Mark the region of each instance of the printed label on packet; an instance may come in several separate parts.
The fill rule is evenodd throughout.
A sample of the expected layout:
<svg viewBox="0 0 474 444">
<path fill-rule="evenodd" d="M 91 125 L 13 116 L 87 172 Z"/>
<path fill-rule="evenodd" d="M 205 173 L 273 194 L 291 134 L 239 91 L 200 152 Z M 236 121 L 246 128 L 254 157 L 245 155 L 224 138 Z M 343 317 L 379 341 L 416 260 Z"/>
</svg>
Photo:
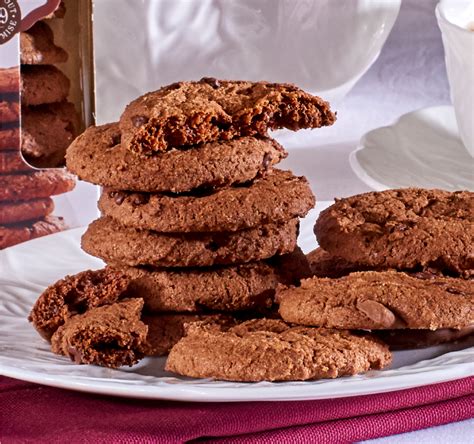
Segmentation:
<svg viewBox="0 0 474 444">
<path fill-rule="evenodd" d="M 11 40 L 18 32 L 27 30 L 37 22 L 57 9 L 61 0 L 26 0 L 22 2 L 15 0 L 0 0 L 0 45 L 4 44 Z"/>
</svg>

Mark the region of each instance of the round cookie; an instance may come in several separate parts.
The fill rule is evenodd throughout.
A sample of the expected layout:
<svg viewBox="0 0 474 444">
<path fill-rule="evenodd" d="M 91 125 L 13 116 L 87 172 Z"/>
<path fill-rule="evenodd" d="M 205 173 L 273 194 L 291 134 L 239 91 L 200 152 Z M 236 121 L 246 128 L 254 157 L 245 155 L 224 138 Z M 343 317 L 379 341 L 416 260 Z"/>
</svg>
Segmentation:
<svg viewBox="0 0 474 444">
<path fill-rule="evenodd" d="M 41 220 L 12 225 L 0 226 L 0 249 L 6 248 L 35 238 L 44 236 L 65 230 L 67 227 L 64 223 L 61 217 L 48 216 Z"/>
<path fill-rule="evenodd" d="M 12 123 L 13 122 L 18 122 L 19 119 L 20 107 L 18 102 L 2 101 L 0 98 L 0 124 Z"/>
<path fill-rule="evenodd" d="M 68 58 L 67 52 L 54 44 L 54 36 L 50 27 L 43 21 L 39 21 L 26 31 L 20 33 L 20 60 L 22 65 L 48 65 L 66 62 Z"/>
<path fill-rule="evenodd" d="M 130 151 L 148 155 L 154 152 L 164 152 L 176 146 L 189 146 L 221 140 L 226 141 L 245 136 L 267 136 L 268 130 L 287 128 L 295 131 L 302 128 L 317 128 L 333 124 L 336 118 L 328 103 L 317 97 L 305 92 L 294 85 L 264 82 L 218 80 L 213 78 L 204 78 L 199 81 L 179 82 L 166 86 L 137 98 L 127 106 L 120 119 L 120 127 L 123 138 L 123 143 Z"/>
<path fill-rule="evenodd" d="M 474 325 L 459 329 L 420 330 L 412 330 L 408 329 L 398 330 L 382 330 L 374 331 L 373 334 L 389 346 L 391 350 L 402 350 L 409 349 L 424 348 L 446 343 L 455 342 L 474 336 Z"/>
<path fill-rule="evenodd" d="M 129 280 L 123 273 L 108 268 L 95 271 L 89 270 L 73 275 L 67 276 L 51 285 L 40 295 L 31 311 L 28 319 L 42 337 L 49 340 L 53 333 L 71 317 L 77 314 L 81 314 L 95 307 L 111 304 L 119 300 L 128 286 Z"/>
<path fill-rule="evenodd" d="M 314 230 L 320 246 L 332 255 L 343 258 L 352 263 L 373 268 L 389 268 L 402 269 L 431 268 L 452 274 L 468 277 L 474 273 L 474 193 L 467 191 L 452 192 L 411 188 L 368 193 L 337 200 L 335 204 L 323 211 L 317 221 Z"/>
<path fill-rule="evenodd" d="M 57 68 L 51 65 L 23 65 L 21 68 L 21 100 L 23 105 L 38 105 L 54 103 L 65 101 L 69 93 L 70 85 L 69 79 Z"/>
<path fill-rule="evenodd" d="M 164 232 L 210 232 L 235 231 L 271 223 L 282 222 L 297 217 L 304 217 L 316 202 L 305 177 L 297 177 L 288 171 L 274 170 L 272 173 L 257 179 L 247 187 L 232 187 L 221 189 L 213 193 L 200 196 L 172 196 L 160 194 L 131 193 L 123 191 L 103 190 L 98 206 L 103 214 L 114 218 L 127 226 L 142 228 Z"/>
<path fill-rule="evenodd" d="M 266 225 L 251 229 L 228 233 L 169 234 L 121 226 L 118 222 L 109 217 L 103 217 L 91 223 L 82 237 L 82 247 L 87 253 L 100 258 L 109 263 L 133 266 L 142 265 L 149 265 L 167 267 L 185 267 L 238 264 L 266 259 L 275 255 L 289 253 L 295 249 L 298 232 L 298 220 L 294 219 L 283 223 Z"/>
<path fill-rule="evenodd" d="M 283 148 L 271 138 L 255 138 L 247 137 L 230 141 L 209 143 L 186 149 L 177 149 L 145 158 L 135 155 L 122 146 L 120 132 L 117 124 L 108 124 L 96 127 L 90 127 L 69 146 L 66 156 L 67 168 L 81 179 L 92 183 L 117 189 L 147 192 L 169 192 L 178 193 L 187 192 L 199 188 L 209 189 L 245 183 L 266 172 L 287 155 Z"/>
<path fill-rule="evenodd" d="M 0 95 L 4 95 L 14 93 L 19 93 L 20 72 L 17 66 L 13 67 L 7 68 L 0 68 Z"/>
<path fill-rule="evenodd" d="M 248 321 L 226 330 L 210 329 L 197 324 L 189 326 L 187 334 L 172 348 L 167 360 L 165 369 L 181 375 L 198 378 L 211 378 L 221 380 L 250 382 L 271 381 L 315 380 L 325 378 L 333 378 L 358 374 L 373 369 L 380 369 L 390 364 L 391 356 L 387 346 L 369 335 L 359 336 L 344 330 L 339 331 L 304 327 L 292 327 L 280 320 L 261 319 Z"/>
<path fill-rule="evenodd" d="M 160 356 L 167 355 L 171 349 L 186 333 L 187 325 L 193 323 L 197 322 L 209 329 L 218 328 L 223 325 L 231 325 L 235 324 L 235 320 L 230 316 L 219 314 L 202 313 L 196 314 L 169 313 L 167 314 L 147 315 L 142 317 L 142 321 L 147 325 L 148 329 L 147 339 L 144 348 L 145 355 L 150 356 Z"/>
<path fill-rule="evenodd" d="M 28 201 L 0 203 L 0 225 L 10 224 L 42 218 L 51 214 L 54 208 L 54 201 L 50 198 L 45 198 L 43 199 L 36 199 Z"/>
<path fill-rule="evenodd" d="M 376 272 L 372 271 L 352 273 L 339 279 L 321 278 L 316 277 L 302 281 L 300 287 L 277 287 L 276 298 L 279 306 L 279 313 L 285 321 L 296 324 L 329 328 L 354 329 L 397 329 L 401 328 L 434 330 L 444 328 L 463 328 L 474 323 L 474 287 L 471 281 L 459 278 L 433 277 L 429 280 L 416 278 L 405 273 L 392 271 Z"/>
<path fill-rule="evenodd" d="M 29 174 L 0 175 L 0 201 L 11 201 L 28 200 L 48 197 L 54 195 L 65 193 L 72 190 L 75 186 L 75 181 L 73 176 L 62 170 L 48 170 L 46 171 L 36 171 Z"/>
<path fill-rule="evenodd" d="M 0 151 L 6 151 L 19 150 L 20 146 L 20 131 L 18 127 L 10 128 L 0 129 Z"/>
<path fill-rule="evenodd" d="M 106 367 L 115 368 L 125 365 L 131 366 L 138 362 L 144 355 L 143 350 L 146 340 L 148 328 L 141 320 L 141 314 L 143 303 L 142 299 L 131 299 L 104 306 L 96 307 L 84 313 L 72 317 L 56 330 L 51 339 L 51 348 L 54 353 L 67 356 L 77 364 L 94 364 Z"/>
<path fill-rule="evenodd" d="M 138 297 L 143 298 L 148 312 L 198 312 L 204 309 L 223 311 L 260 310 L 272 305 L 275 287 L 281 282 L 277 269 L 263 262 L 258 262 L 242 265 L 196 269 L 182 269 L 176 270 L 160 269 L 156 270 L 144 268 L 124 267 L 119 270 L 131 280 L 126 294 L 130 297 Z"/>
<path fill-rule="evenodd" d="M 32 167 L 25 162 L 20 154 L 19 150 L 13 151 L 0 151 L 0 174 L 5 174 L 21 172 L 32 172 Z"/>
</svg>

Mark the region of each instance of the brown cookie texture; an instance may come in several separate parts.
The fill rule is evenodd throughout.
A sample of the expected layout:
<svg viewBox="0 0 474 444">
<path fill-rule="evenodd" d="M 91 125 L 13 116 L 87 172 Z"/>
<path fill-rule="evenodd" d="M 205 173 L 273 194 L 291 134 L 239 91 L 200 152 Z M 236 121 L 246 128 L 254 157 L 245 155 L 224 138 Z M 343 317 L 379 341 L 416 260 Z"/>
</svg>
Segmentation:
<svg viewBox="0 0 474 444">
<path fill-rule="evenodd" d="M 0 225 L 11 224 L 43 218 L 51 214 L 54 209 L 54 201 L 50 198 L 45 198 L 41 199 L 36 199 L 28 201 L 10 202 L 0 202 Z"/>
<path fill-rule="evenodd" d="M 127 226 L 150 229 L 162 232 L 210 232 L 235 231 L 272 223 L 283 222 L 296 217 L 303 217 L 315 205 L 315 199 L 305 177 L 297 177 L 288 171 L 274 170 L 272 173 L 257 179 L 248 186 L 229 187 L 201 195 L 172 196 L 161 194 L 138 193 L 105 189 L 99 199 L 99 208 L 103 215 L 111 216 Z"/>
<path fill-rule="evenodd" d="M 336 256 L 331 255 L 331 254 L 319 247 L 307 254 L 307 259 L 313 276 L 336 278 L 344 276 L 355 271 L 365 271 L 355 264 L 351 263 L 344 259 Z"/>
<path fill-rule="evenodd" d="M 20 71 L 18 66 L 14 67 L 6 68 L 0 68 L 0 94 L 5 95 L 3 94 L 18 93 L 20 86 Z"/>
<path fill-rule="evenodd" d="M 58 170 L 38 171 L 34 171 L 29 174 L 22 174 L 0 175 L 0 202 L 9 201 L 29 200 L 49 197 L 71 191 L 75 186 L 75 181 L 73 176 L 62 170 Z"/>
<path fill-rule="evenodd" d="M 208 329 L 218 329 L 223 325 L 232 325 L 236 323 L 231 316 L 213 313 L 188 314 L 176 313 L 170 313 L 168 314 L 160 314 L 143 316 L 142 321 L 147 325 L 148 329 L 147 339 L 143 349 L 146 356 L 162 356 L 167 355 L 173 346 L 184 336 L 189 325 L 198 322 L 201 327 Z"/>
<path fill-rule="evenodd" d="M 0 99 L 0 124 L 10 123 L 13 122 L 18 122 L 20 113 L 20 107 L 18 102 L 8 101 L 4 101 Z"/>
<path fill-rule="evenodd" d="M 154 152 L 162 152 L 174 147 L 192 145 L 220 140 L 229 140 L 244 136 L 265 136 L 268 130 L 287 128 L 294 130 L 305 128 L 316 128 L 333 124 L 336 119 L 327 102 L 316 96 L 312 96 L 293 85 L 262 82 L 232 81 L 204 78 L 196 82 L 181 82 L 166 86 L 156 91 L 148 93 L 131 102 L 126 108 L 120 119 L 122 142 L 130 151 L 148 155 Z"/>
<path fill-rule="evenodd" d="M 293 219 L 286 222 L 266 225 L 236 232 L 210 233 L 162 233 L 123 226 L 110 217 L 102 217 L 91 223 L 82 237 L 81 247 L 88 253 L 100 258 L 109 263 L 132 266 L 143 265 L 150 265 L 162 267 L 195 267 L 244 263 L 266 259 L 275 255 L 289 253 L 295 249 L 298 230 L 298 219 Z"/>
<path fill-rule="evenodd" d="M 401 272 L 387 271 L 385 272 L 357 272 L 338 279 L 322 278 L 314 278 L 303 280 L 300 287 L 278 287 L 276 293 L 276 298 L 279 305 L 279 313 L 285 321 L 296 324 L 329 328 L 366 329 L 397 329 L 401 328 L 434 330 L 444 328 L 462 328 L 474 322 L 474 287 L 471 281 L 458 278 L 434 277 L 430 280 L 420 279 Z"/>
<path fill-rule="evenodd" d="M 408 329 L 400 330 L 384 330 L 374 331 L 373 334 L 389 346 L 391 350 L 400 350 L 422 348 L 434 346 L 442 344 L 456 342 L 474 336 L 474 325 L 459 329 L 453 329 L 423 330 L 412 330 Z"/>
<path fill-rule="evenodd" d="M 20 129 L 17 127 L 13 127 L 11 128 L 6 128 L 0 129 L 0 151 L 10 151 L 19 150 L 20 146 Z"/>
<path fill-rule="evenodd" d="M 66 157 L 67 168 L 83 180 L 115 189 L 148 192 L 169 192 L 178 193 L 187 192 L 197 189 L 211 189 L 238 184 L 244 184 L 269 171 L 273 165 L 281 161 L 288 154 L 274 139 L 246 137 L 225 142 L 217 142 L 207 143 L 187 149 L 173 149 L 166 152 L 144 158 L 128 151 L 121 143 L 120 131 L 117 124 L 108 124 L 102 126 L 90 127 L 69 146 Z"/>
<path fill-rule="evenodd" d="M 257 310 L 270 307 L 273 301 L 274 291 L 277 285 L 281 281 L 277 269 L 263 262 L 257 262 L 241 265 L 195 269 L 161 269 L 126 267 L 119 269 L 131 280 L 126 294 L 130 297 L 138 297 L 143 298 L 147 312 L 199 312 L 206 309 L 210 310 L 225 311 Z"/>
<path fill-rule="evenodd" d="M 56 330 L 51 339 L 52 352 L 69 357 L 75 364 L 93 364 L 105 367 L 115 368 L 126 365 L 131 366 L 138 362 L 144 355 L 143 350 L 146 340 L 148 328 L 141 320 L 141 313 L 143 301 L 139 299 L 132 299 L 119 302 L 114 304 L 92 308 L 83 314 L 77 315 L 70 318 Z"/>
<path fill-rule="evenodd" d="M 119 300 L 127 288 L 129 280 L 123 273 L 107 268 L 95 271 L 90 270 L 67 276 L 51 285 L 40 295 L 31 311 L 28 319 L 42 337 L 49 340 L 54 332 L 70 318 L 78 314 L 82 314 L 96 307 L 113 304 Z"/>
<path fill-rule="evenodd" d="M 376 268 L 414 269 L 419 268 L 431 268 L 441 270 L 447 274 L 469 276 L 474 273 L 474 193 L 466 191 L 448 192 L 449 191 L 410 188 L 368 193 L 338 200 L 330 207 L 322 212 L 316 223 L 314 230 L 320 246 L 332 255 L 337 256 L 356 264 Z"/>
<path fill-rule="evenodd" d="M 67 52 L 63 49 L 55 45 L 53 33 L 50 27 L 43 21 L 39 21 L 26 31 L 20 33 L 20 60 L 22 65 L 48 65 L 66 62 L 68 58 Z"/>
<path fill-rule="evenodd" d="M 59 69 L 51 65 L 23 65 L 21 68 L 21 98 L 22 104 L 26 106 L 48 104 L 66 101 L 70 87 L 70 81 Z"/>
<path fill-rule="evenodd" d="M 315 380 L 326 378 L 334 378 L 362 373 L 372 369 L 380 369 L 390 364 L 391 356 L 387 346 L 369 335 L 359 336 L 344 330 L 331 330 L 306 327 L 292 327 L 280 320 L 274 319 L 251 320 L 225 330 L 202 328 L 199 324 L 189 326 L 187 334 L 171 350 L 166 363 L 166 370 L 186 376 L 198 378 L 211 378 L 221 380 L 250 382 L 269 381 Z"/>
<path fill-rule="evenodd" d="M 32 168 L 24 161 L 21 155 L 19 150 L 13 151 L 0 151 L 0 174 L 4 174 L 22 172 L 31 172 Z"/>
<path fill-rule="evenodd" d="M 69 102 L 55 103 L 57 104 L 42 105 L 31 107 L 24 107 L 22 111 L 22 128 L 21 151 L 27 161 L 32 165 L 39 168 L 48 167 L 56 167 L 64 165 L 66 149 L 73 140 L 76 134 L 78 125 L 78 117 L 73 104 Z M 56 160 L 53 164 L 49 163 L 52 159 Z"/>
<path fill-rule="evenodd" d="M 67 229 L 62 217 L 48 216 L 43 219 L 19 223 L 17 224 L 0 226 L 0 249 L 2 249 L 36 238 L 55 233 Z"/>
</svg>

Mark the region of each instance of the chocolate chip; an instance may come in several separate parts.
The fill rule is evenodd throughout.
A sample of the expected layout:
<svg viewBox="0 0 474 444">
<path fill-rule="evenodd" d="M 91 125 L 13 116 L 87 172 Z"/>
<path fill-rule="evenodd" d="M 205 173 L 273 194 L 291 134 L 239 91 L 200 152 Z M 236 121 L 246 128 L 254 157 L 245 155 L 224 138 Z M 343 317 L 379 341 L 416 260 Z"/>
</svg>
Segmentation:
<svg viewBox="0 0 474 444">
<path fill-rule="evenodd" d="M 128 195 L 124 192 L 120 191 L 112 192 L 114 193 L 113 197 L 110 193 L 110 197 L 114 198 L 114 200 L 117 205 L 121 205 L 127 196 Z"/>
<path fill-rule="evenodd" d="M 265 153 L 264 158 L 263 156 L 262 167 L 266 170 L 268 170 L 269 166 L 270 166 L 272 158 L 272 155 L 269 153 Z"/>
<path fill-rule="evenodd" d="M 439 277 L 437 275 L 431 272 L 427 271 L 423 271 L 421 272 L 417 272 L 413 274 L 413 277 L 424 280 L 431 280 L 437 278 L 435 277 Z"/>
<path fill-rule="evenodd" d="M 212 88 L 217 89 L 221 86 L 219 80 L 215 79 L 217 78 L 209 77 L 204 77 L 199 81 L 201 82 L 209 84 Z"/>
<path fill-rule="evenodd" d="M 138 128 L 139 127 L 147 123 L 149 119 L 145 116 L 141 116 L 137 115 L 137 116 L 132 117 L 132 122 L 134 126 Z"/>
<path fill-rule="evenodd" d="M 134 196 L 132 202 L 133 205 L 141 205 L 146 204 L 149 200 L 149 196 L 146 194 L 137 194 L 135 195 Z"/>
<path fill-rule="evenodd" d="M 111 138 L 111 143 L 110 147 L 113 147 L 119 145 L 121 142 L 121 134 L 114 134 Z"/>
<path fill-rule="evenodd" d="M 357 301 L 357 309 L 363 313 L 378 325 L 385 328 L 390 328 L 395 324 L 396 318 L 395 314 L 389 309 L 382 304 L 376 301 L 372 300 L 365 300 L 361 301 Z"/>
</svg>

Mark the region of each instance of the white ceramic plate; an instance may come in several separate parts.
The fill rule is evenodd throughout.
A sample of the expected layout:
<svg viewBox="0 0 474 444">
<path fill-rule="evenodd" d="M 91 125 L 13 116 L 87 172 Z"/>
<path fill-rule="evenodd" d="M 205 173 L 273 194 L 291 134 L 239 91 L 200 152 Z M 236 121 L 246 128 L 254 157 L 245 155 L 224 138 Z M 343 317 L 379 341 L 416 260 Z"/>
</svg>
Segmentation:
<svg viewBox="0 0 474 444">
<path fill-rule="evenodd" d="M 374 371 L 358 376 L 312 382 L 262 383 L 234 383 L 178 377 L 163 370 L 165 358 L 146 358 L 133 367 L 114 370 L 93 366 L 79 366 L 72 363 L 69 359 L 55 355 L 51 352 L 47 343 L 38 336 L 26 318 L 35 300 L 46 286 L 67 274 L 76 273 L 86 268 L 102 268 L 102 262 L 85 254 L 79 247 L 79 239 L 84 229 L 75 229 L 27 242 L 0 252 L 0 374 L 41 384 L 93 393 L 139 398 L 193 401 L 253 401 L 276 400 L 304 400 L 333 398 L 378 393 L 425 385 L 464 377 L 474 374 L 474 339 L 455 345 L 442 346 L 416 351 L 396 352 L 392 368 L 382 371 Z M 315 247 L 315 242 L 312 227 L 318 212 L 329 204 L 323 202 L 302 222 L 300 244 L 307 251 Z"/>
<path fill-rule="evenodd" d="M 474 191 L 474 158 L 470 156 L 460 139 L 453 106 L 439 106 L 422 109 L 403 115 L 393 125 L 376 129 L 363 136 L 357 149 L 350 156 L 351 166 L 359 178 L 372 188 L 379 191 L 391 188 L 411 187 L 439 188 L 452 191 L 464 189 Z"/>
</svg>

